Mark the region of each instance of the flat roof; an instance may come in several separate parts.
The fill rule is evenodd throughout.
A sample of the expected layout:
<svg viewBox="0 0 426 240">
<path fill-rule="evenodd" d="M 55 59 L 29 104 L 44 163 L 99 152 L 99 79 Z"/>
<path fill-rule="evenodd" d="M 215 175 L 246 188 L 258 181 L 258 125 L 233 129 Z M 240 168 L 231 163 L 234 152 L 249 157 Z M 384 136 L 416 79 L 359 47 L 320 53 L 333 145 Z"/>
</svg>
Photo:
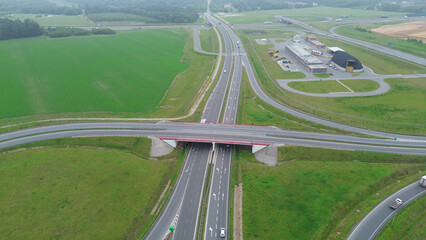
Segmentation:
<svg viewBox="0 0 426 240">
<path fill-rule="evenodd" d="M 310 42 L 313 44 L 320 46 L 321 45 L 326 45 L 316 40 L 311 40 Z"/>
<path fill-rule="evenodd" d="M 312 55 L 301 46 L 299 45 L 294 44 L 292 45 L 287 46 L 293 53 L 300 57 L 306 56 L 310 56 Z"/>
<path fill-rule="evenodd" d="M 317 65 L 322 64 L 322 61 L 318 60 L 315 56 L 309 55 L 311 56 L 302 57 L 303 60 L 310 65 Z"/>
<path fill-rule="evenodd" d="M 344 50 L 338 47 L 328 47 L 328 49 L 334 52 L 341 51 L 345 52 L 344 51 Z"/>
<path fill-rule="evenodd" d="M 309 65 L 308 67 L 312 69 L 321 69 L 328 68 L 324 65 Z"/>
</svg>

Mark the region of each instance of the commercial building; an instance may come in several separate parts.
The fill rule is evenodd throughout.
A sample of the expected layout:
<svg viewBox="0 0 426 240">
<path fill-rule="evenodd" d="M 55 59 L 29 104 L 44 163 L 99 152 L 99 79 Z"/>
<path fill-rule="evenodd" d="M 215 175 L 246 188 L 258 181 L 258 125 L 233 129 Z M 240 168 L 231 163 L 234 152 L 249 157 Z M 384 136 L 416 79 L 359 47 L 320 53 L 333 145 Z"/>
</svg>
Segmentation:
<svg viewBox="0 0 426 240">
<path fill-rule="evenodd" d="M 326 45 L 316 40 L 310 40 L 309 43 L 314 47 L 318 49 L 323 49 L 327 46 Z"/>
<path fill-rule="evenodd" d="M 326 47 L 326 45 L 318 41 L 315 35 L 306 35 L 304 38 L 305 42 L 309 43 L 314 47 L 318 49 L 322 49 Z"/>
<path fill-rule="evenodd" d="M 304 38 L 305 42 L 308 42 L 312 40 L 317 40 L 315 35 L 306 35 Z"/>
<path fill-rule="evenodd" d="M 288 54 L 292 56 L 304 66 L 306 67 L 309 72 L 314 73 L 327 73 L 328 71 L 327 67 L 323 64 L 323 62 L 314 56 L 309 52 L 299 45 L 294 44 L 292 45 L 288 45 L 284 48 Z"/>
<path fill-rule="evenodd" d="M 361 63 L 358 59 L 347 53 L 343 51 L 336 51 L 334 55 L 331 60 L 331 61 L 336 64 L 334 65 L 341 70 L 348 72 L 360 72 L 364 69 Z"/>
</svg>

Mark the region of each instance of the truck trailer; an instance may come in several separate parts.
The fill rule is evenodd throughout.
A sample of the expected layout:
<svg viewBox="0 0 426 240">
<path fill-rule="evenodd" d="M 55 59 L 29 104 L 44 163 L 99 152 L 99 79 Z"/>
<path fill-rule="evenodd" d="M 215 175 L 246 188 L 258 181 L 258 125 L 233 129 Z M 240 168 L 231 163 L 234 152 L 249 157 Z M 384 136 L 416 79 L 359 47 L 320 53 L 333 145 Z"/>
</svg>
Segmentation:
<svg viewBox="0 0 426 240">
<path fill-rule="evenodd" d="M 420 186 L 425 187 L 426 187 L 426 175 L 425 175 L 421 177 L 419 183 Z"/>
</svg>

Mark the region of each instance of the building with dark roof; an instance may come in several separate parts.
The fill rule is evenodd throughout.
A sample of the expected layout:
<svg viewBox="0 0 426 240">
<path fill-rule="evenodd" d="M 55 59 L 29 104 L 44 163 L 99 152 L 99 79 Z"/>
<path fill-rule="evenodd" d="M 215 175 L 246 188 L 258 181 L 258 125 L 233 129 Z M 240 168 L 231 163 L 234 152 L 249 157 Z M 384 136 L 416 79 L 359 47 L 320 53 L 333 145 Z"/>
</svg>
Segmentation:
<svg viewBox="0 0 426 240">
<path fill-rule="evenodd" d="M 334 64 L 335 62 L 336 67 L 344 71 L 349 72 L 360 72 L 364 69 L 361 63 L 358 59 L 347 53 L 343 51 L 336 51 L 334 55 L 331 60 Z"/>
</svg>

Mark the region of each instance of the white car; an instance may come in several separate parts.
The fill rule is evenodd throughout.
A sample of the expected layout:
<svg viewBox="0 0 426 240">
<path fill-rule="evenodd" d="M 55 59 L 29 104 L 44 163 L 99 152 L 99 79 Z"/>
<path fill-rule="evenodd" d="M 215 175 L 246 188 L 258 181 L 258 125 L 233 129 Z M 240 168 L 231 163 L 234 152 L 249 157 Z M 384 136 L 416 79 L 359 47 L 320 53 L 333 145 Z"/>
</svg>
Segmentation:
<svg viewBox="0 0 426 240">
<path fill-rule="evenodd" d="M 226 234 L 226 232 L 225 228 L 222 227 L 220 230 L 220 236 L 221 238 L 225 238 Z"/>
<path fill-rule="evenodd" d="M 224 73 L 226 73 L 227 72 L 225 68 Z"/>
</svg>

